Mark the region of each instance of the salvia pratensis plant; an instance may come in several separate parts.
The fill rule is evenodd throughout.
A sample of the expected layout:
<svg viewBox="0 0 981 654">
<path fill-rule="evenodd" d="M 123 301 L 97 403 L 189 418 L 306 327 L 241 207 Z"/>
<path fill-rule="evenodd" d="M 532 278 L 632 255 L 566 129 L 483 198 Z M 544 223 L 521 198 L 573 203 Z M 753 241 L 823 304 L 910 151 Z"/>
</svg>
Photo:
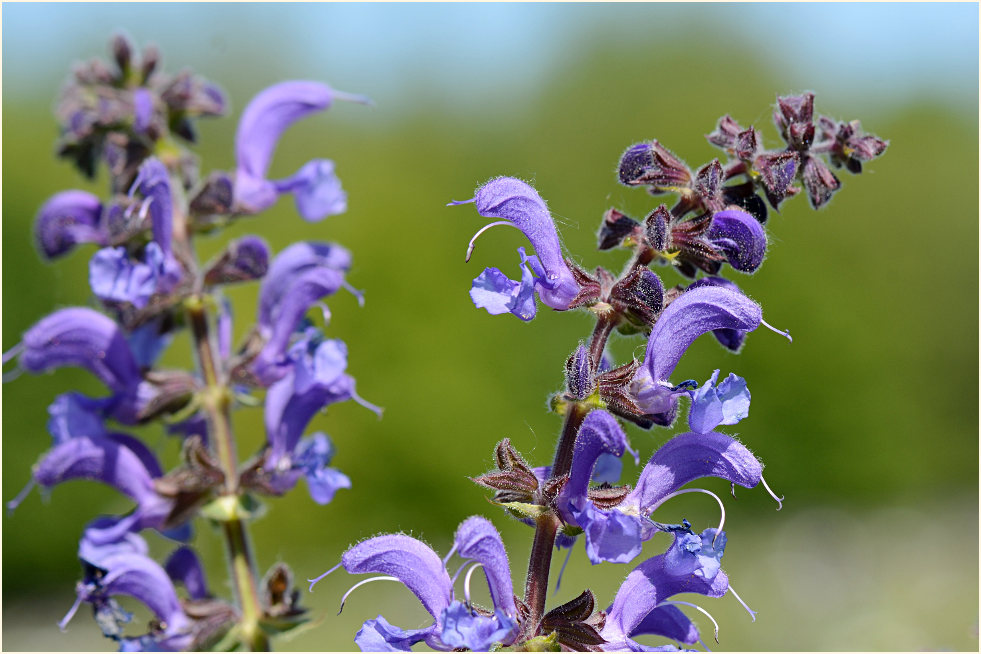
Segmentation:
<svg viewBox="0 0 981 654">
<path fill-rule="evenodd" d="M 72 478 L 99 481 L 126 495 L 135 505 L 127 515 L 94 517 L 78 539 L 82 575 L 62 627 L 88 604 L 100 629 L 123 650 L 269 649 L 271 637 L 307 621 L 289 566 L 278 562 L 261 577 L 248 532 L 260 496 L 282 496 L 304 479 L 312 499 L 325 505 L 352 481 L 330 465 L 334 445 L 324 433 L 306 434 L 311 418 L 331 403 L 352 400 L 379 414 L 381 410 L 359 397 L 347 368 L 347 345 L 324 334 L 325 298 L 344 289 L 363 299 L 347 280 L 352 255 L 337 243 L 294 243 L 274 257 L 258 236 L 237 237 L 212 262 L 199 263 L 194 239 L 271 208 L 286 194 L 308 222 L 346 211 L 346 198 L 329 160 L 312 160 L 287 179 L 268 178 L 277 139 L 292 124 L 339 101 L 368 102 L 313 81 L 283 82 L 260 92 L 242 112 L 236 137 L 236 169 L 203 175 L 187 143 L 195 141 L 194 118 L 224 115 L 227 103 L 220 88 L 188 71 L 167 76 L 155 48 L 137 54 L 128 39 L 117 37 L 110 43 L 114 61 L 78 65 L 58 104 L 59 152 L 90 178 L 104 168 L 110 183 L 106 198 L 75 189 L 58 193 L 40 208 L 35 226 L 38 249 L 47 260 L 92 247 L 88 280 L 100 308 L 70 306 L 39 320 L 3 358 L 10 377 L 75 365 L 91 372 L 107 389 L 101 398 L 70 391 L 54 398 L 48 410 L 52 448 L 35 464 L 26 490 L 7 504 L 13 510 L 36 485 L 46 490 Z M 474 281 L 469 295 L 477 308 L 531 322 L 541 303 L 556 311 L 586 310 L 596 318 L 592 333 L 575 345 L 564 365 L 565 388 L 549 401 L 562 420 L 552 461 L 533 466 L 506 438 L 493 447 L 494 468 L 470 478 L 493 493 L 491 501 L 534 531 L 524 591 L 514 588 L 511 564 L 498 530 L 482 515 L 463 519 L 443 556 L 417 538 L 398 533 L 377 535 L 348 548 L 335 567 L 310 580 L 310 588 L 339 567 L 361 578 L 340 601 L 371 580 L 397 581 L 413 593 L 432 618 L 417 629 L 402 629 L 380 615 L 365 622 L 353 640 L 364 651 L 406 651 L 419 642 L 437 650 L 594 651 L 674 651 L 703 641 L 692 612 L 720 627 L 702 605 L 676 598 L 684 592 L 717 599 L 730 594 L 756 619 L 723 570 L 725 505 L 717 493 L 688 483 L 715 477 L 746 488 L 761 486 L 781 505 L 763 477 L 763 464 L 744 443 L 719 430 L 748 418 L 751 396 L 745 379 L 706 370 L 701 380 L 678 380 L 675 369 L 688 347 L 706 332 L 735 353 L 760 326 L 791 339 L 764 320 L 762 307 L 721 274 L 726 264 L 743 274 L 755 273 L 767 257 L 767 215 L 803 189 L 814 209 L 825 206 L 842 185 L 833 168 L 857 174 L 889 144 L 851 123 L 814 115 L 812 93 L 778 98 L 774 121 L 786 147 L 767 151 L 759 132 L 725 115 L 707 139 L 727 155 L 693 170 L 657 140 L 632 144 L 619 159 L 617 180 L 655 196 L 675 195 L 638 220 L 613 207 L 600 219 L 598 249 L 628 251 L 622 272 L 582 269 L 565 252 L 545 201 L 529 184 L 511 177 L 492 178 L 467 200 L 488 223 L 466 248 L 469 261 L 478 237 L 491 226 L 516 226 L 527 239 L 513 277 L 488 267 Z M 588 588 L 561 606 L 547 605 L 552 553 L 582 544 L 590 562 L 632 564 L 616 595 L 602 603 Z M 624 421 L 654 432 L 677 425 L 679 408 L 687 408 L 687 427 L 655 447 L 635 482 L 620 485 L 622 456 L 642 454 L 628 439 Z M 217 524 L 225 539 L 231 584 L 209 580 L 191 545 L 199 518 Z M 232 410 L 263 403 L 266 444 L 242 462 L 230 422 Z M 258 313 L 245 341 L 233 345 L 232 308 L 223 287 L 258 281 Z M 126 430 L 153 422 L 184 439 L 180 465 L 165 471 L 153 450 Z M 699 529 L 662 506 L 688 492 L 709 496 L 720 508 L 720 523 Z M 196 359 L 193 370 L 161 369 L 157 362 L 174 337 L 183 331 L 191 338 Z M 648 339 L 642 360 L 616 362 L 606 351 L 612 334 Z M 136 598 L 154 615 L 148 626 L 136 630 L 116 596 Z M 165 561 L 153 560 L 143 534 L 150 529 L 171 545 Z M 479 568 L 492 606 L 477 606 L 469 590 Z M 661 532 L 667 540 L 652 557 L 643 548 Z M 653 634 L 666 642 L 653 648 L 636 640 Z"/>
<path fill-rule="evenodd" d="M 101 398 L 70 391 L 55 398 L 48 409 L 52 445 L 33 468 L 27 488 L 7 505 L 13 511 L 35 485 L 47 490 L 68 480 L 87 479 L 113 487 L 136 504 L 125 516 L 94 516 L 79 538 L 78 555 L 82 569 L 74 604 L 60 624 L 64 628 L 82 605 L 89 605 L 102 632 L 125 650 L 269 649 L 270 637 L 308 622 L 288 565 L 277 562 L 262 576 L 249 534 L 249 519 L 259 511 L 257 496 L 282 496 L 304 479 L 313 501 L 324 505 L 352 482 L 330 464 L 335 448 L 326 433 L 306 433 L 311 419 L 329 405 L 351 399 L 380 414 L 380 410 L 357 396 L 344 342 L 325 336 L 326 298 L 344 288 L 358 294 L 346 280 L 352 254 L 336 243 L 297 242 L 274 257 L 263 238 L 248 235 L 231 240 L 216 259 L 202 264 L 195 253 L 196 239 L 271 208 L 284 195 L 291 196 L 301 217 L 312 222 L 346 211 L 346 198 L 329 159 L 313 159 L 284 180 L 267 175 L 280 136 L 294 122 L 323 111 L 338 100 L 368 103 L 367 98 L 339 92 L 318 81 L 288 81 L 261 91 L 242 111 L 235 140 L 236 170 L 199 174 L 199 160 L 186 145 L 195 141 L 194 119 L 225 115 L 228 101 L 219 87 L 187 70 L 173 76 L 163 71 L 159 52 L 151 46 L 139 53 L 125 36 L 111 40 L 112 62 L 96 60 L 76 66 L 56 108 L 61 131 L 57 151 L 90 179 L 105 174 L 110 184 L 104 197 L 76 189 L 59 192 L 42 205 L 35 222 L 36 241 L 42 257 L 52 260 L 89 248 L 89 283 L 98 307 L 65 307 L 39 320 L 3 358 L 8 377 L 72 366 L 89 370 L 107 389 Z M 207 578 L 192 546 L 197 521 L 216 523 L 225 540 L 230 584 Z M 231 411 L 264 403 L 266 442 L 260 450 L 243 462 L 232 428 Z M 258 286 L 258 314 L 244 344 L 233 344 L 232 309 L 224 287 L 248 283 Z M 181 464 L 166 471 L 154 451 L 127 430 L 155 422 L 183 439 Z M 157 360 L 178 333 L 189 334 L 196 358 L 192 370 L 162 369 Z M 129 625 L 133 617 L 116 600 L 126 595 L 145 605 L 154 617 L 146 627 Z M 153 529 L 173 550 L 165 561 L 153 560 L 144 533 Z M 233 597 L 222 597 L 218 589 L 231 588 Z"/>
<path fill-rule="evenodd" d="M 599 250 L 626 249 L 630 259 L 618 275 L 602 267 L 587 272 L 565 254 L 546 203 L 533 187 L 518 179 L 500 176 L 478 187 L 472 199 L 449 205 L 473 204 L 479 216 L 492 221 L 478 231 L 467 247 L 466 260 L 471 259 L 477 238 L 492 226 L 512 226 L 524 233 L 533 253 L 520 246 L 515 280 L 497 268 L 486 268 L 474 281 L 469 295 L 477 308 L 531 322 L 540 303 L 558 311 L 585 309 L 596 317 L 593 332 L 573 349 L 565 364 L 565 390 L 552 396 L 549 406 L 563 418 L 551 465 L 534 466 L 505 438 L 493 448 L 494 469 L 471 479 L 494 492 L 492 502 L 535 530 L 523 595 L 515 595 L 509 561 L 500 534 L 487 519 L 476 515 L 462 521 L 444 558 L 423 542 L 403 534 L 378 535 L 347 549 L 337 567 L 310 581 L 312 586 L 339 566 L 352 575 L 374 574 L 351 587 L 381 579 L 402 582 L 433 618 L 425 628 L 405 630 L 380 617 L 366 621 L 354 640 L 363 651 L 405 651 L 420 641 L 437 650 L 594 651 L 672 651 L 701 642 L 701 633 L 683 607 L 712 621 L 717 642 L 719 626 L 703 606 L 674 598 L 684 592 L 716 598 L 731 594 L 755 619 L 756 613 L 738 596 L 720 562 L 727 544 L 724 501 L 711 489 L 687 487 L 690 481 L 715 477 L 749 489 L 762 485 L 781 508 L 782 502 L 764 480 L 762 463 L 741 441 L 718 430 L 748 417 L 751 397 L 746 381 L 732 372 L 719 382 L 720 369 L 705 373 L 705 381 L 672 379 L 684 351 L 700 336 L 710 332 L 726 350 L 740 352 L 749 334 L 762 326 L 790 340 L 790 334 L 766 323 L 761 306 L 721 274 L 725 265 L 748 275 L 758 270 L 766 257 L 768 206 L 776 211 L 803 187 L 813 208 L 825 206 L 841 185 L 831 166 L 855 173 L 885 150 L 887 142 L 862 132 L 857 121 L 842 123 L 813 113 L 813 93 L 778 98 L 774 120 L 786 147 L 766 151 L 759 132 L 725 115 L 707 139 L 727 154 L 693 170 L 657 140 L 632 144 L 621 156 L 616 175 L 622 185 L 646 189 L 651 196 L 675 195 L 674 204 L 658 204 L 640 221 L 613 207 L 603 215 L 598 232 Z M 572 548 L 581 540 L 592 564 L 641 562 L 629 572 L 613 600 L 602 605 L 588 588 L 565 605 L 546 606 L 553 551 Z M 628 452 L 640 461 L 620 421 L 651 429 L 675 426 L 683 397 L 687 402 L 687 430 L 667 439 L 651 455 L 634 483 L 618 485 L 622 457 Z M 655 521 L 653 514 L 672 498 L 685 493 L 703 493 L 718 502 L 720 523 L 697 531 L 687 519 L 667 513 L 668 522 Z M 614 332 L 648 339 L 643 361 L 613 362 L 605 347 Z M 471 578 L 479 567 L 488 585 L 492 606 L 479 607 L 471 601 Z M 663 532 L 671 541 L 653 557 L 643 558 L 644 544 Z M 662 636 L 668 643 L 652 648 L 635 640 L 642 635 Z M 687 282 L 666 287 L 661 278 L 673 269 Z M 463 562 L 452 568 L 454 555 Z"/>
</svg>

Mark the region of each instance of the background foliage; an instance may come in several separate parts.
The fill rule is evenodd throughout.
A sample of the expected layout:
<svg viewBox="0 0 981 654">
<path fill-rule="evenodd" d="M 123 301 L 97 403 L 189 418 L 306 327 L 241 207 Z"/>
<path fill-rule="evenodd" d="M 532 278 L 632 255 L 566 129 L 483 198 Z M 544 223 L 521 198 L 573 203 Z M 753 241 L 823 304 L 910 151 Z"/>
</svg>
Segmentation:
<svg viewBox="0 0 981 654">
<path fill-rule="evenodd" d="M 812 212 L 801 197 L 771 217 L 769 260 L 756 276 L 735 278 L 764 307 L 764 318 L 794 335 L 793 345 L 770 333 L 756 332 L 738 357 L 704 338 L 689 351 L 675 376 L 703 379 L 714 366 L 746 377 L 754 396 L 751 417 L 739 425 L 740 438 L 766 463 L 768 482 L 788 499 L 780 514 L 762 492 L 744 491 L 730 503 L 725 567 L 740 595 L 761 614 L 754 625 L 731 598 L 707 606 L 723 626 L 719 649 L 970 649 L 977 648 L 978 512 L 976 261 L 977 34 L 958 42 L 956 26 L 977 24 L 977 6 L 938 9 L 881 5 L 855 12 L 837 5 L 559 7 L 413 6 L 67 6 L 57 9 L 7 5 L 3 33 L 3 348 L 12 347 L 26 328 L 56 307 L 88 303 L 87 254 L 78 252 L 55 266 L 43 265 L 32 244 L 31 227 L 35 211 L 53 192 L 74 186 L 104 194 L 104 179 L 87 185 L 53 155 L 52 98 L 72 59 L 102 56 L 113 28 L 161 46 L 168 71 L 187 65 L 223 85 L 234 102 L 232 119 L 198 123 L 204 168 L 232 169 L 235 120 L 250 95 L 279 79 L 307 77 L 375 97 L 378 107 L 341 106 L 293 128 L 280 145 L 272 173 L 287 175 L 312 156 L 332 157 L 349 196 L 349 212 L 311 227 L 285 202 L 229 234 L 260 233 L 277 251 L 298 238 L 340 241 L 356 255 L 349 280 L 368 294 L 364 309 L 343 293 L 332 300 L 329 334 L 346 340 L 360 395 L 386 408 L 383 421 L 355 405 L 335 405 L 315 421 L 337 444 L 335 463 L 355 484 L 322 509 L 300 491 L 277 501 L 253 530 L 261 566 L 286 560 L 303 579 L 334 565 L 347 545 L 382 531 L 405 530 L 446 552 L 458 522 L 481 512 L 501 528 L 520 587 L 532 532 L 496 511 L 467 477 L 489 469 L 493 443 L 506 436 L 538 465 L 548 462 L 560 419 L 545 412 L 546 395 L 561 386 L 563 361 L 590 328 L 589 317 L 544 311 L 530 324 L 476 310 L 466 293 L 483 266 L 514 264 L 515 234 L 503 229 L 484 236 L 471 264 L 463 264 L 466 241 L 482 223 L 472 208 L 443 206 L 502 173 L 530 180 L 549 203 L 568 251 L 584 266 L 619 267 L 625 255 L 595 252 L 595 231 L 604 210 L 614 205 L 637 217 L 655 206 L 651 197 L 615 184 L 614 169 L 624 147 L 655 137 L 695 167 L 718 154 L 703 138 L 723 112 L 763 130 L 771 147 L 778 143 L 769 117 L 776 94 L 813 89 L 818 111 L 839 118 L 861 118 L 866 129 L 891 141 L 891 148 L 860 177 L 842 176 L 844 187 L 827 210 Z M 107 488 L 77 482 L 55 489 L 49 503 L 33 496 L 3 522 L 3 635 L 7 649 L 102 649 L 109 644 L 83 616 L 61 634 L 54 625 L 73 601 L 76 538 L 93 514 L 126 511 L 128 502 Z M 75 388 L 98 393 L 98 383 L 82 371 L 67 370 L 3 385 L 3 499 L 14 497 L 48 442 L 45 408 L 57 392 Z M 422 609 L 403 590 L 377 583 L 358 591 L 339 618 L 333 611 L 351 579 L 337 572 L 304 597 L 323 621 L 282 648 L 349 649 L 360 622 L 379 613 L 407 628 L 423 621 Z M 589 565 L 580 547 L 575 551 L 556 603 L 590 585 L 600 598 L 610 598 L 629 568 Z M 718 519 L 711 501 L 686 496 L 658 514 L 667 522 L 687 517 L 702 528 Z M 237 414 L 242 453 L 257 449 L 264 438 L 259 408 Z M 202 527 L 196 537 L 216 585 L 224 582 L 219 535 Z M 913 26 L 946 21 L 948 40 L 904 40 L 896 12 Z M 254 289 L 233 291 L 239 336 L 252 324 Z M 629 430 L 644 458 L 673 432 Z M 173 462 L 179 444 L 155 430 L 143 435 Z M 175 367 L 191 361 L 188 341 L 179 337 L 164 360 Z M 619 339 L 612 347 L 619 360 L 642 353 L 642 341 Z M 832 41 L 842 22 L 870 43 Z M 917 66 L 932 56 L 945 63 L 926 78 Z M 665 284 L 681 280 L 665 269 Z"/>
</svg>

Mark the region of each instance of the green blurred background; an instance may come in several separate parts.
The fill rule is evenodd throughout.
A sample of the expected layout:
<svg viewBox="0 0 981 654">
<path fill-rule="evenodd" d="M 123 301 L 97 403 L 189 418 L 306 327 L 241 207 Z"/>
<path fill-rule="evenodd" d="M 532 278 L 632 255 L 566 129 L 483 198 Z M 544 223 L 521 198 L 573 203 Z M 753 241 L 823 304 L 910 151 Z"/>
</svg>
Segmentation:
<svg viewBox="0 0 981 654">
<path fill-rule="evenodd" d="M 546 397 L 562 384 L 562 363 L 591 325 L 589 315 L 542 311 L 531 324 L 473 308 L 466 291 L 485 265 L 516 272 L 517 233 L 502 229 L 483 236 L 470 265 L 463 262 L 467 240 L 484 223 L 471 206 L 445 207 L 494 175 L 507 174 L 530 180 L 549 203 L 568 251 L 583 265 L 619 269 L 625 254 L 596 252 L 594 230 L 610 205 L 640 217 L 656 205 L 645 193 L 615 184 L 614 169 L 625 146 L 656 137 L 694 167 L 720 154 L 703 139 L 724 112 L 763 131 L 770 147 L 778 145 L 770 117 L 776 94 L 814 90 L 818 111 L 840 119 L 861 118 L 866 129 L 891 141 L 890 149 L 859 178 L 841 174 L 844 187 L 827 209 L 814 213 L 800 197 L 767 223 L 772 243 L 766 265 L 752 278 L 725 270 L 763 306 L 766 320 L 793 333 L 793 345 L 767 331 L 756 332 L 738 357 L 704 337 L 690 349 L 675 377 L 703 379 L 716 367 L 745 376 L 753 393 L 752 415 L 734 431 L 766 464 L 768 482 L 787 499 L 780 513 L 761 489 L 727 500 L 729 545 L 723 562 L 733 585 L 759 615 L 754 624 L 734 600 L 696 598 L 722 625 L 720 650 L 978 650 L 978 485 L 975 266 L 978 127 L 978 5 L 112 5 L 4 6 L 3 17 L 3 349 L 11 348 L 30 325 L 56 307 L 90 303 L 85 248 L 52 266 L 40 262 L 30 231 L 36 209 L 53 193 L 73 186 L 104 194 L 105 177 L 89 185 L 54 155 L 53 99 L 73 60 L 107 56 L 105 42 L 116 29 L 161 47 L 167 71 L 189 66 L 225 87 L 233 105 L 228 119 L 198 122 L 203 169 L 232 170 L 236 117 L 252 94 L 283 78 L 310 78 L 374 97 L 378 107 L 340 105 L 291 129 L 279 146 L 272 173 L 286 176 L 312 157 L 332 157 L 349 196 L 349 212 L 314 225 L 302 222 L 286 199 L 257 219 L 243 220 L 226 234 L 260 233 L 277 250 L 298 239 L 337 240 L 356 254 L 350 282 L 368 293 L 364 309 L 344 293 L 331 300 L 330 335 L 347 341 L 360 395 L 386 408 L 382 421 L 353 403 L 333 406 L 310 427 L 328 431 L 338 448 L 334 464 L 354 480 L 328 507 L 317 507 L 302 488 L 270 505 L 252 531 L 261 567 L 287 561 L 302 580 L 335 565 L 346 546 L 375 533 L 404 530 L 447 552 L 457 523 L 475 512 L 491 517 L 508 543 L 516 588 L 522 585 L 532 531 L 494 510 L 467 477 L 489 469 L 493 444 L 507 436 L 535 465 L 549 462 L 560 419 L 546 412 Z M 76 538 L 94 514 L 127 511 L 129 502 L 103 486 L 77 481 L 54 489 L 48 502 L 33 494 L 3 524 L 3 648 L 102 650 L 110 646 L 83 610 L 63 634 L 54 626 L 74 600 Z M 47 445 L 46 407 L 56 393 L 72 389 L 101 394 L 99 383 L 82 371 L 64 370 L 3 385 L 3 500 L 16 495 Z M 303 598 L 321 622 L 278 648 L 308 650 L 350 649 L 360 623 L 379 614 L 409 629 L 428 619 L 412 595 L 392 584 L 371 584 L 352 596 L 342 616 L 334 616 L 341 595 L 355 580 L 338 571 Z M 606 603 L 630 567 L 589 565 L 579 545 L 552 606 L 589 587 Z M 659 520 L 714 525 L 718 510 L 708 498 L 685 496 L 659 510 Z M 218 534 L 203 524 L 195 536 L 217 592 L 228 593 Z M 235 416 L 244 454 L 264 440 L 260 409 L 245 409 Z M 254 288 L 233 289 L 239 336 L 254 316 Z M 178 442 L 149 427 L 141 432 L 169 463 L 176 460 Z M 628 431 L 644 458 L 673 431 Z M 164 357 L 167 366 L 188 366 L 190 350 L 182 335 Z M 611 347 L 619 361 L 642 353 L 642 341 L 619 339 Z M 224 237 L 201 242 L 203 257 L 219 250 Z M 150 535 L 154 553 L 165 555 L 168 545 Z M 654 540 L 644 556 L 664 550 L 667 540 Z M 718 479 L 703 484 L 721 495 L 728 490 Z M 665 284 L 681 280 L 664 269 Z M 623 480 L 637 478 L 631 462 Z"/>
</svg>

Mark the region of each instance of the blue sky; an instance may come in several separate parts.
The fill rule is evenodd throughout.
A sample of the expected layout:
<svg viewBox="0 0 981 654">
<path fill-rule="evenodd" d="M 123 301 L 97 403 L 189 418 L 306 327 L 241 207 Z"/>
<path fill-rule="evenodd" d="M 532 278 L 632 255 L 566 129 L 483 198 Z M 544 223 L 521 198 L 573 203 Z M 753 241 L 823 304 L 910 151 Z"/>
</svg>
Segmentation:
<svg viewBox="0 0 981 654">
<path fill-rule="evenodd" d="M 590 30 L 602 30 L 613 38 L 655 40 L 661 36 L 690 33 L 693 49 L 702 38 L 721 39 L 734 48 L 755 48 L 784 78 L 788 88 L 830 87 L 841 94 L 860 89 L 875 102 L 889 103 L 924 94 L 977 108 L 978 82 L 978 5 L 973 3 L 723 4 L 293 4 L 70 4 L 6 4 L 3 8 L 3 91 L 18 96 L 50 97 L 52 88 L 64 77 L 68 62 L 80 57 L 104 56 L 107 34 L 122 28 L 139 42 L 157 42 L 166 54 L 168 70 L 187 64 L 215 79 L 233 65 L 257 78 L 253 87 L 287 76 L 329 79 L 337 88 L 357 87 L 381 102 L 397 94 L 404 99 L 436 89 L 451 102 L 478 104 L 498 100 L 501 87 L 512 93 L 535 87 Z M 406 71 L 426 71 L 427 89 L 414 89 Z"/>
</svg>

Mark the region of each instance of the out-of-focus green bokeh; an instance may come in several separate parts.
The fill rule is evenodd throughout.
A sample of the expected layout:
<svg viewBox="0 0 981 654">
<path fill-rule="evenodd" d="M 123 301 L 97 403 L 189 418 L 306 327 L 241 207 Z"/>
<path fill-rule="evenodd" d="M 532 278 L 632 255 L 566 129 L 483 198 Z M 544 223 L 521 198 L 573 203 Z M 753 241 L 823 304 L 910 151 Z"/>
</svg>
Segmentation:
<svg viewBox="0 0 981 654">
<path fill-rule="evenodd" d="M 780 514 L 762 490 L 742 491 L 726 502 L 729 543 L 723 563 L 733 585 L 759 615 L 754 624 L 733 599 L 697 600 L 721 622 L 720 650 L 978 649 L 977 302 L 977 35 L 931 78 L 915 68 L 941 42 L 930 6 L 901 9 L 935 35 L 923 42 L 884 34 L 896 5 L 864 7 L 861 22 L 840 5 L 562 6 L 338 6 L 284 5 L 7 7 L 3 27 L 3 348 L 11 348 L 29 326 L 55 308 L 93 302 L 87 286 L 87 247 L 50 266 L 41 261 L 32 242 L 32 218 L 47 196 L 73 186 L 105 194 L 105 176 L 88 183 L 52 154 L 56 128 L 50 109 L 63 74 L 49 74 L 60 34 L 70 33 L 80 49 L 54 64 L 67 74 L 72 60 L 106 55 L 104 43 L 116 28 L 161 45 L 168 71 L 188 65 L 224 86 L 232 101 L 231 117 L 198 123 L 203 168 L 231 170 L 237 114 L 253 93 L 278 80 L 305 76 L 377 98 L 377 108 L 341 104 L 290 129 L 277 151 L 272 174 L 286 176 L 312 157 L 332 157 L 349 197 L 349 212 L 312 225 L 300 220 L 288 199 L 260 217 L 241 220 L 226 236 L 259 233 L 277 250 L 298 239 L 337 240 L 355 253 L 350 282 L 367 293 L 365 307 L 343 293 L 332 299 L 329 335 L 346 340 L 360 395 L 386 408 L 382 421 L 353 403 L 333 406 L 310 427 L 328 432 L 338 448 L 334 464 L 354 481 L 327 507 L 316 506 L 302 489 L 268 502 L 269 512 L 252 527 L 260 566 L 287 561 L 301 582 L 335 565 L 346 546 L 371 535 L 402 529 L 447 552 L 457 523 L 476 512 L 492 518 L 509 546 L 516 589 L 522 586 L 531 532 L 484 501 L 488 494 L 466 479 L 490 468 L 493 444 L 506 436 L 537 466 L 549 462 L 560 419 L 546 411 L 547 396 L 562 385 L 562 362 L 591 328 L 590 316 L 544 310 L 529 324 L 473 308 L 466 291 L 485 265 L 517 273 L 517 231 L 490 231 L 465 265 L 466 242 L 484 222 L 471 206 L 445 207 L 496 174 L 529 179 L 548 202 L 568 252 L 583 265 L 618 269 L 626 255 L 595 251 L 595 230 L 610 205 L 640 218 L 658 201 L 615 182 L 618 155 L 631 143 L 655 137 L 695 167 L 720 154 L 703 139 L 725 112 L 762 130 L 772 148 L 778 143 L 770 117 L 776 94 L 812 89 L 819 113 L 852 119 L 892 144 L 859 178 L 841 172 L 844 187 L 827 209 L 814 213 L 801 196 L 768 221 L 771 243 L 766 263 L 753 278 L 725 271 L 763 306 L 765 320 L 794 334 L 794 343 L 761 329 L 737 357 L 704 337 L 689 350 L 674 376 L 704 380 L 715 367 L 745 376 L 754 395 L 751 416 L 732 430 L 765 462 L 767 481 L 787 499 Z M 54 489 L 48 502 L 35 493 L 3 521 L 3 634 L 5 649 L 99 649 L 109 647 L 84 609 L 63 634 L 54 626 L 74 600 L 76 538 L 95 514 L 127 511 L 128 501 L 96 483 L 73 482 Z M 3 386 L 3 500 L 13 498 L 48 445 L 46 408 L 55 394 L 72 388 L 99 395 L 99 383 L 82 371 L 62 370 L 40 377 L 25 375 Z M 428 620 L 412 594 L 391 584 L 372 584 L 353 595 L 342 615 L 334 616 L 340 596 L 354 580 L 340 571 L 301 597 L 320 619 L 314 628 L 276 646 L 285 649 L 350 649 L 360 623 L 379 614 L 407 629 Z M 629 566 L 592 566 L 577 547 L 552 606 L 591 586 L 602 604 L 611 600 Z M 659 510 L 660 520 L 714 526 L 718 508 L 708 498 L 685 496 Z M 202 523 L 195 538 L 217 593 L 229 593 L 218 533 Z M 241 453 L 255 452 L 264 439 L 260 408 L 236 414 Z M 255 288 L 230 289 L 239 336 L 252 324 Z M 644 458 L 676 430 L 628 431 Z M 172 464 L 179 443 L 153 426 L 139 431 Z M 189 366 L 190 349 L 183 334 L 164 356 L 167 366 Z M 618 339 L 611 348 L 619 362 L 643 352 L 643 341 Z M 828 23 L 854 20 L 854 41 L 828 37 Z M 976 25 L 977 6 L 963 6 L 940 15 Z M 219 250 L 224 237 L 200 242 L 205 259 Z M 861 67 L 896 51 L 896 66 Z M 340 52 L 319 47 L 334 36 L 348 46 Z M 163 540 L 149 535 L 155 555 L 168 552 Z M 664 550 L 667 540 L 654 539 L 644 556 Z M 662 269 L 666 285 L 682 281 L 671 269 Z M 729 490 L 716 479 L 704 485 L 721 495 Z M 638 471 L 626 464 L 625 482 Z"/>
</svg>

